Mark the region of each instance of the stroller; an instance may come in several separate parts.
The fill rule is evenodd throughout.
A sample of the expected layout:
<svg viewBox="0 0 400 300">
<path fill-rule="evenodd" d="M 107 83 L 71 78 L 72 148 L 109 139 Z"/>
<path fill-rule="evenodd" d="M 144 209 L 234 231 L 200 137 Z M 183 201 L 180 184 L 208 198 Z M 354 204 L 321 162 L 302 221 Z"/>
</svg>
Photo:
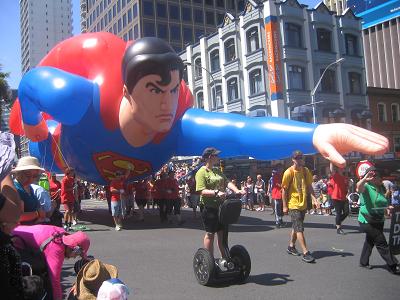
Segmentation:
<svg viewBox="0 0 400 300">
<path fill-rule="evenodd" d="M 350 215 L 352 215 L 357 216 L 359 211 L 360 203 L 360 198 L 358 193 L 354 192 L 355 193 L 350 193 L 347 197 L 347 198 L 349 202 L 349 211 Z"/>
</svg>

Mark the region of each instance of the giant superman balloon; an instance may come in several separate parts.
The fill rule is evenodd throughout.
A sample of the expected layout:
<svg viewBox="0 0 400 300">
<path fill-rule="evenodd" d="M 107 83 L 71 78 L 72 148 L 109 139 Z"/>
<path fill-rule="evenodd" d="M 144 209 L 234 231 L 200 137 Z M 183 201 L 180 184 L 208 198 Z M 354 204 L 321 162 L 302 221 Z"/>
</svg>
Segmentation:
<svg viewBox="0 0 400 300">
<path fill-rule="evenodd" d="M 206 146 L 219 147 L 224 157 L 246 155 L 261 159 L 275 159 L 288 157 L 293 150 L 297 149 L 309 154 L 317 151 L 337 165 L 344 166 L 345 162 L 341 154 L 351 151 L 358 151 L 369 154 L 383 154 L 389 145 L 387 139 L 375 133 L 347 124 L 334 124 L 318 125 L 271 117 L 261 118 L 250 118 L 235 114 L 209 112 L 192 108 L 192 95 L 182 80 L 183 62 L 169 45 L 157 38 L 145 38 L 127 43 L 112 34 L 101 32 L 80 35 L 61 42 L 33 69 L 24 76 L 19 86 L 19 100 L 13 107 L 10 124 L 14 134 L 24 134 L 31 140 L 30 147 L 31 154 L 38 157 L 44 167 L 49 170 L 59 172 L 68 166 L 74 168 L 80 178 L 103 185 L 114 177 L 118 170 L 131 170 L 130 179 L 140 178 L 155 172 L 173 155 L 199 155 Z"/>
</svg>

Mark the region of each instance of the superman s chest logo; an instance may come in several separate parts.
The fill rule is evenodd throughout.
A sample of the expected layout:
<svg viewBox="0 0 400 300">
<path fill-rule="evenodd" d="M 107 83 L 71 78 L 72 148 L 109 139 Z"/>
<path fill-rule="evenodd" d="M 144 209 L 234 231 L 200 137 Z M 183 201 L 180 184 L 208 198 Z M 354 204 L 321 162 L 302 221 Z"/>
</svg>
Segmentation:
<svg viewBox="0 0 400 300">
<path fill-rule="evenodd" d="M 127 170 L 130 170 L 130 174 L 128 178 L 133 178 L 147 174 L 152 174 L 152 167 L 150 162 L 135 159 L 118 154 L 110 151 L 95 153 L 93 156 L 93 160 L 100 175 L 104 179 L 108 181 L 115 179 L 117 171 L 121 171 L 125 174 Z"/>
</svg>

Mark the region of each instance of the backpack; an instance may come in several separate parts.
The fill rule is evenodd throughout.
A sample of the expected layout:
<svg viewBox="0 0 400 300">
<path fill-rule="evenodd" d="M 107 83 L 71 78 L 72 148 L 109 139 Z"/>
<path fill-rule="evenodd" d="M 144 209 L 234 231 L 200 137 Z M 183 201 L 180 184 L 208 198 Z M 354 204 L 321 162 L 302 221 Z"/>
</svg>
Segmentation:
<svg viewBox="0 0 400 300">
<path fill-rule="evenodd" d="M 44 288 L 46 292 L 46 296 L 42 299 L 48 300 L 52 300 L 53 298 L 52 288 L 50 280 L 49 275 L 47 264 L 43 252 L 47 245 L 56 238 L 62 237 L 62 235 L 68 234 L 61 232 L 53 235 L 47 239 L 40 245 L 40 249 L 34 249 L 28 246 L 24 239 L 20 236 L 15 234 L 12 236 L 13 240 L 19 240 L 21 243 L 23 248 L 16 247 L 14 246 L 17 251 L 20 255 L 22 264 L 30 266 L 32 273 L 31 275 L 35 275 L 39 276 L 42 280 L 44 284 Z"/>
</svg>

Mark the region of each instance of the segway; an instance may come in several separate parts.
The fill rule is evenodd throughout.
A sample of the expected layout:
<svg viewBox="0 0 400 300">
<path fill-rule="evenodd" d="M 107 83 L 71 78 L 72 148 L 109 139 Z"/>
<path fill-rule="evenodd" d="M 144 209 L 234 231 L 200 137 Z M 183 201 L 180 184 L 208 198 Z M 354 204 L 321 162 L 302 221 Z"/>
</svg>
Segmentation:
<svg viewBox="0 0 400 300">
<path fill-rule="evenodd" d="M 194 274 L 199 284 L 204 285 L 209 285 L 217 283 L 219 281 L 234 281 L 238 283 L 244 282 L 249 276 L 251 269 L 251 260 L 246 248 L 240 245 L 235 245 L 229 250 L 228 241 L 229 225 L 237 222 L 241 212 L 242 206 L 240 199 L 227 199 L 221 206 L 219 212 L 219 219 L 221 224 L 223 224 L 223 242 L 224 258 L 218 259 L 215 260 L 212 254 L 206 249 L 202 248 L 198 249 L 194 256 L 193 263 Z"/>
</svg>

